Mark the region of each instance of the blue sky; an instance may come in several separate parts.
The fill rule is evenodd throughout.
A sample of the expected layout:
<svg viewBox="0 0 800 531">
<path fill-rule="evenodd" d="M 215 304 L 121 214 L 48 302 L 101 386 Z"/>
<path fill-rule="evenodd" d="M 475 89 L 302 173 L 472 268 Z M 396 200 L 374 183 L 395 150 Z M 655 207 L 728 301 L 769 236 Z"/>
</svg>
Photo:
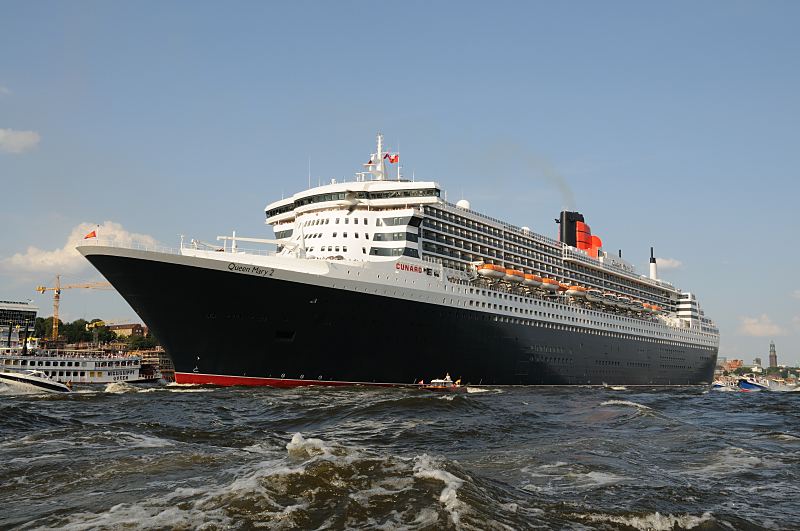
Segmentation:
<svg viewBox="0 0 800 531">
<path fill-rule="evenodd" d="M 780 362 L 800 363 L 800 287 L 795 222 L 799 167 L 800 5 L 796 2 L 409 2 L 389 4 L 370 2 L 10 2 L 3 2 L 0 38 L 0 298 L 33 298 L 48 316 L 51 302 L 31 289 L 61 271 L 67 282 L 97 280 L 98 275 L 69 252 L 71 238 L 95 223 L 177 246 L 179 233 L 211 241 L 219 234 L 266 235 L 262 210 L 267 203 L 306 187 L 309 156 L 313 181 L 353 176 L 372 148 L 377 130 L 401 152 L 406 174 L 439 181 L 451 200 L 468 198 L 475 210 L 554 236 L 554 218 L 563 206 L 576 206 L 606 245 L 645 271 L 650 244 L 664 260 L 660 276 L 694 293 L 723 332 L 720 356 L 766 360 L 769 340 L 776 340 Z M 63 294 L 62 317 L 131 318 L 133 313 L 115 293 L 74 290 Z"/>
</svg>

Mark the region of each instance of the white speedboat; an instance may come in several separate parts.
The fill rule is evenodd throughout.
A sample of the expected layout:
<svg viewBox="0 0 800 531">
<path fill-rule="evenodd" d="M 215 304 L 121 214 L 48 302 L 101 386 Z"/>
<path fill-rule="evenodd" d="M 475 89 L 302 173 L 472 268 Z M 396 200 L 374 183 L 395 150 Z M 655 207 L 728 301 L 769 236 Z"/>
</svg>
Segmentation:
<svg viewBox="0 0 800 531">
<path fill-rule="evenodd" d="M 0 382 L 12 388 L 27 392 L 67 393 L 71 392 L 71 386 L 51 379 L 41 371 L 31 370 L 23 371 L 8 371 L 0 372 Z"/>
</svg>

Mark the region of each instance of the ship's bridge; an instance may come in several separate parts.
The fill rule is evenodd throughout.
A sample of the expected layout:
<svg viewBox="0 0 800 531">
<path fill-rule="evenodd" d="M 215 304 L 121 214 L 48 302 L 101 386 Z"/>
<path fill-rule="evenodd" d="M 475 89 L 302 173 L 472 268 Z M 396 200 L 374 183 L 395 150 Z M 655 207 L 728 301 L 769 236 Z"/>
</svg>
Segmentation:
<svg viewBox="0 0 800 531">
<path fill-rule="evenodd" d="M 441 192 L 439 184 L 433 181 L 414 182 L 405 180 L 385 181 L 334 182 L 298 193 L 289 198 L 274 202 L 265 207 L 266 224 L 278 225 L 292 221 L 298 215 L 314 211 L 348 209 L 346 210 L 400 208 L 437 202 Z"/>
</svg>

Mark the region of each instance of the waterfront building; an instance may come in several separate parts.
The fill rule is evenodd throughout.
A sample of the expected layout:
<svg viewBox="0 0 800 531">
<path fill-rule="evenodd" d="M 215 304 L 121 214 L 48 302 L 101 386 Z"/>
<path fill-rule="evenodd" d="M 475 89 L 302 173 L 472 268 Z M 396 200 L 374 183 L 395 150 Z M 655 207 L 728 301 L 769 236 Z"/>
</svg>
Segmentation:
<svg viewBox="0 0 800 531">
<path fill-rule="evenodd" d="M 769 367 L 771 368 L 776 367 L 778 366 L 776 349 L 774 341 L 770 341 L 769 363 Z"/>
<path fill-rule="evenodd" d="M 113 325 L 109 325 L 108 329 L 113 332 L 120 337 L 124 336 L 125 337 L 135 336 L 142 337 L 145 335 L 145 328 L 140 324 L 117 324 Z"/>
<path fill-rule="evenodd" d="M 21 346 L 33 332 L 38 308 L 29 301 L 12 301 L 0 300 L 0 345 L 9 348 L 16 348 Z"/>
</svg>

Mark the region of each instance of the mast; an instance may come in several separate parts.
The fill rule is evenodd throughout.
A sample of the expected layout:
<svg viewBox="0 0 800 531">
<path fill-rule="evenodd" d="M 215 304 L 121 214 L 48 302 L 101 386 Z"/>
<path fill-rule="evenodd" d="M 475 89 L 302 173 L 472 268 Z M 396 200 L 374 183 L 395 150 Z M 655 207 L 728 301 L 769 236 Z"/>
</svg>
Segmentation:
<svg viewBox="0 0 800 531">
<path fill-rule="evenodd" d="M 374 173 L 376 180 L 386 180 L 385 166 L 385 162 L 383 148 L 383 136 L 380 132 L 377 135 L 377 141 L 376 166 Z"/>
</svg>

